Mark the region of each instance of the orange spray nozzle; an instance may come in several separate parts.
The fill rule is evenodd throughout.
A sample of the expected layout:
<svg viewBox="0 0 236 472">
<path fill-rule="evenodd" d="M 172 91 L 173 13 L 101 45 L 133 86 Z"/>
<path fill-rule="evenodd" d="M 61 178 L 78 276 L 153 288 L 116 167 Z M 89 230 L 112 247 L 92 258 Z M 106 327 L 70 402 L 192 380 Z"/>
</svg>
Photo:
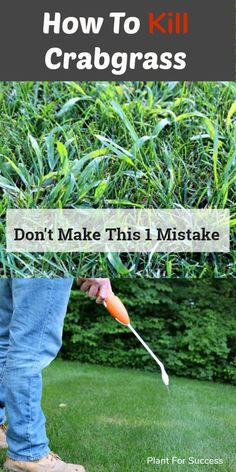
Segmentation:
<svg viewBox="0 0 236 472">
<path fill-rule="evenodd" d="M 114 293 L 110 291 L 106 299 L 105 304 L 106 307 L 111 316 L 115 318 L 116 320 L 125 325 L 130 325 L 130 321 L 128 313 L 125 307 L 121 301 Z"/>
</svg>

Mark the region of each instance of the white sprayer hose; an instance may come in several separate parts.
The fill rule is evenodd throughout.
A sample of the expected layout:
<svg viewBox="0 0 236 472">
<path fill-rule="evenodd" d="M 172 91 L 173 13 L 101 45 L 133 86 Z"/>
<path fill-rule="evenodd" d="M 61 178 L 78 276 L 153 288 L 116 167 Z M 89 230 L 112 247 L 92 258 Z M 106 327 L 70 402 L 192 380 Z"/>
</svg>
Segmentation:
<svg viewBox="0 0 236 472">
<path fill-rule="evenodd" d="M 148 352 L 153 358 L 159 366 L 161 370 L 162 378 L 163 382 L 167 387 L 169 384 L 169 378 L 167 373 L 163 364 L 157 357 L 145 342 L 141 337 L 136 331 L 130 323 L 129 325 L 127 325 L 132 332 L 137 338 Z"/>
</svg>

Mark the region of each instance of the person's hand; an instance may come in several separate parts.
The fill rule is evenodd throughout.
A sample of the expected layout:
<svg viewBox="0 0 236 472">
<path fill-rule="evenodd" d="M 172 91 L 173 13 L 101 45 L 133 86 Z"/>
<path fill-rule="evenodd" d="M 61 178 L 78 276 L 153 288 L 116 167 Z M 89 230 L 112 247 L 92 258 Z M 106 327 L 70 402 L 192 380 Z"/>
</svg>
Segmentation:
<svg viewBox="0 0 236 472">
<path fill-rule="evenodd" d="M 108 295 L 108 292 L 112 290 L 110 280 L 107 278 L 77 278 L 77 283 L 82 291 L 87 293 L 89 297 L 96 297 L 96 303 L 101 304 L 105 301 Z"/>
</svg>

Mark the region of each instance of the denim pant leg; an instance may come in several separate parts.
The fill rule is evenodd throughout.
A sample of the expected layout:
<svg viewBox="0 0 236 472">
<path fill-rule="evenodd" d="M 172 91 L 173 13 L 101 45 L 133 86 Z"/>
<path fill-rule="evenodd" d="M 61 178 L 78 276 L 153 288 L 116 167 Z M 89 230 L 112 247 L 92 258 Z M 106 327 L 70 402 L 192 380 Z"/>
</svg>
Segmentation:
<svg viewBox="0 0 236 472">
<path fill-rule="evenodd" d="M 5 396 L 4 377 L 4 373 L 7 355 L 9 344 L 9 328 L 13 310 L 12 302 L 11 283 L 11 279 L 0 279 L 0 424 L 3 424 L 5 421 Z"/>
<path fill-rule="evenodd" d="M 7 440 L 8 444 L 8 456 L 13 459 L 20 460 L 34 461 L 48 454 L 49 450 L 45 427 L 45 418 L 41 406 L 42 383 L 41 372 L 56 356 L 61 346 L 63 325 L 73 279 L 12 279 L 13 313 L 10 328 L 10 339 L 5 372 L 6 407 L 8 418 Z"/>
</svg>

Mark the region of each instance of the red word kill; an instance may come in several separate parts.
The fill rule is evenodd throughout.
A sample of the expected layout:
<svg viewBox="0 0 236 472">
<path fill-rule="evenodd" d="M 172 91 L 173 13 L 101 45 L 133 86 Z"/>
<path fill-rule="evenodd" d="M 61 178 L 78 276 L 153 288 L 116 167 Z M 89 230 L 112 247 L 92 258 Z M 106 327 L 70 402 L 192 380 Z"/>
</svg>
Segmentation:
<svg viewBox="0 0 236 472">
<path fill-rule="evenodd" d="M 154 12 L 149 12 L 149 33 L 153 34 L 158 31 L 163 34 L 187 34 L 189 31 L 188 26 L 189 14 L 186 12 L 182 13 L 178 12 L 177 13 L 171 12 L 162 12 L 159 16 L 155 16 Z"/>
</svg>

